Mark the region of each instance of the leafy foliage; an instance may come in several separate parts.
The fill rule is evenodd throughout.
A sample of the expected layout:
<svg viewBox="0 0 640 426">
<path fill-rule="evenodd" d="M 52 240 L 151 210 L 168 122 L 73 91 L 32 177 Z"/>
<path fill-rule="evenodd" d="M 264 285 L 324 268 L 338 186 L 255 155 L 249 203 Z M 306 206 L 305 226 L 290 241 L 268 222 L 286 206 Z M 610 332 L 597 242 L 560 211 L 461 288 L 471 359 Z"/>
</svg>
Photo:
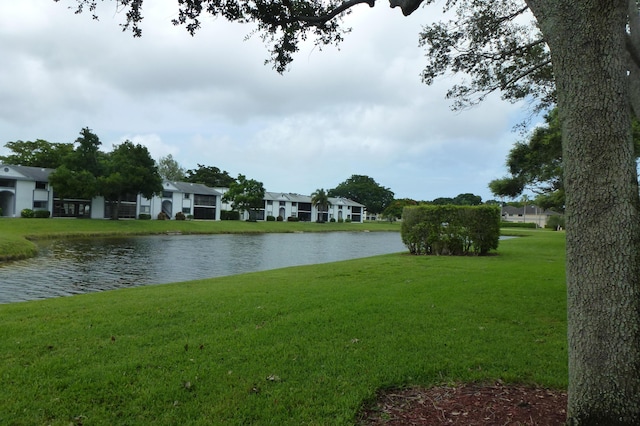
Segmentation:
<svg viewBox="0 0 640 426">
<path fill-rule="evenodd" d="M 422 74 L 423 81 L 431 85 L 435 79 L 451 72 L 467 75 L 470 79 L 455 85 L 447 92 L 447 97 L 454 100 L 454 109 L 460 109 L 480 103 L 489 93 L 500 91 L 503 99 L 514 102 L 526 99 L 538 99 L 538 109 L 545 109 L 555 102 L 555 88 L 549 50 L 541 33 L 533 23 L 533 18 L 524 0 L 470 1 L 449 0 L 444 7 L 445 12 L 449 12 L 457 5 L 454 18 L 445 22 L 436 22 L 425 27 L 420 35 L 420 45 L 426 47 L 429 62 Z"/>
<path fill-rule="evenodd" d="M 350 13 L 350 8 L 357 4 L 364 3 L 374 6 L 375 0 L 350 0 L 345 2 L 333 0 L 325 1 L 320 0 L 302 1 L 280 0 L 179 0 L 178 13 L 176 18 L 171 20 L 174 25 L 184 26 L 190 35 L 194 35 L 201 26 L 202 15 L 206 13 L 216 17 L 221 17 L 233 22 L 254 24 L 255 28 L 251 35 L 258 34 L 269 48 L 270 56 L 264 63 L 271 63 L 277 72 L 282 73 L 293 59 L 293 54 L 298 51 L 298 44 L 312 37 L 318 47 L 325 45 L 338 45 L 343 39 L 343 35 L 351 30 L 340 27 L 342 16 Z M 117 0 L 118 10 L 125 11 L 125 22 L 121 25 L 124 31 L 130 30 L 136 38 L 143 34 L 141 24 L 143 20 L 142 8 L 144 0 Z M 97 19 L 98 0 L 77 0 L 76 13 L 81 13 L 87 10 Z"/>
<path fill-rule="evenodd" d="M 345 181 L 341 183 L 335 188 L 328 191 L 328 195 L 332 197 L 341 197 L 349 199 L 365 205 L 368 212 L 375 214 L 382 213 L 387 206 L 394 200 L 394 193 L 389 189 L 380 185 L 372 177 L 361 175 L 353 175 Z"/>
<path fill-rule="evenodd" d="M 412 254 L 443 255 L 466 255 L 470 254 L 485 255 L 492 249 L 497 249 L 500 235 L 500 210 L 493 206 L 456 206 L 450 205 L 442 206 L 422 205 L 420 206 L 406 207 L 403 212 L 403 219 L 401 231 L 402 239 Z"/>
<path fill-rule="evenodd" d="M 38 139 L 35 141 L 14 141 L 8 142 L 3 146 L 14 153 L 6 156 L 0 156 L 0 163 L 35 167 L 50 168 L 54 169 L 63 164 L 63 159 L 73 151 L 73 145 L 69 143 L 52 143 L 42 139 Z"/>
<path fill-rule="evenodd" d="M 158 172 L 163 179 L 169 181 L 183 181 L 185 178 L 185 170 L 173 157 L 171 153 L 166 156 L 160 158 L 157 162 L 157 166 Z"/>
<path fill-rule="evenodd" d="M 265 190 L 262 183 L 252 179 L 247 179 L 245 175 L 239 174 L 236 182 L 231 183 L 228 191 L 224 194 L 223 199 L 224 202 L 231 202 L 232 209 L 240 212 L 249 211 L 250 215 L 250 220 L 255 220 L 255 212 L 264 206 L 264 201 Z"/>
<path fill-rule="evenodd" d="M 410 199 L 407 198 L 403 199 L 395 199 L 386 207 L 382 213 L 382 216 L 390 221 L 396 220 L 401 218 L 404 207 L 418 205 L 417 201 Z"/>
<path fill-rule="evenodd" d="M 208 166 L 197 164 L 197 169 L 193 169 L 187 170 L 185 180 L 188 182 L 203 184 L 210 187 L 228 187 L 237 180 L 231 177 L 227 171 L 221 171 L 218 167 Z"/>
<path fill-rule="evenodd" d="M 126 195 L 139 193 L 148 198 L 162 191 L 162 181 L 154 161 L 146 147 L 139 144 L 135 145 L 128 140 L 116 146 L 108 156 L 105 166 L 106 174 L 98 178 L 98 185 L 101 193 L 108 200 L 119 203 Z M 113 212 L 116 219 L 118 212 Z"/>
</svg>

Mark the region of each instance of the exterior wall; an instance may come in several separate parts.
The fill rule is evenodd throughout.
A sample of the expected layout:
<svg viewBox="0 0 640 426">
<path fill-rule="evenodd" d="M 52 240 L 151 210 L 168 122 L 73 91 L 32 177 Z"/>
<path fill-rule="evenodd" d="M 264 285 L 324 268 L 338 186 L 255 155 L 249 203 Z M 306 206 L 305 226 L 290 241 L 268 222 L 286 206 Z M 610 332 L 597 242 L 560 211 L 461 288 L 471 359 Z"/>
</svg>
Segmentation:
<svg viewBox="0 0 640 426">
<path fill-rule="evenodd" d="M 543 210 L 535 206 L 528 206 L 526 211 L 522 208 L 517 208 L 509 206 L 506 206 L 502 208 L 501 216 L 502 214 L 502 220 L 506 222 L 521 223 L 534 223 L 539 227 L 544 227 L 546 224 L 550 216 L 556 214 L 556 213 Z"/>
</svg>

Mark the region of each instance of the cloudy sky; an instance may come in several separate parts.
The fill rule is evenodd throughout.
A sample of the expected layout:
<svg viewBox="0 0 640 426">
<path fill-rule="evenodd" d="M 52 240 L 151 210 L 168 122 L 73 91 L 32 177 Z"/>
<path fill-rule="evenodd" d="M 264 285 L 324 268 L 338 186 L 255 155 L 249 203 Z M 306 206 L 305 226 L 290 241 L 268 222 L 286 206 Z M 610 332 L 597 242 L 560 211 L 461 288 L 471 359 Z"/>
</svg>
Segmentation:
<svg viewBox="0 0 640 426">
<path fill-rule="evenodd" d="M 421 83 L 419 75 L 425 63 L 424 52 L 418 45 L 418 32 L 437 9 L 420 9 L 409 17 L 403 17 L 399 9 L 390 9 L 384 1 L 373 8 L 360 4 L 344 22 L 353 29 L 339 49 L 327 46 L 320 51 L 311 44 L 303 45 L 288 72 L 281 76 L 263 63 L 268 54 L 259 36 L 245 40 L 252 28 L 206 17 L 201 31 L 194 37 L 169 23 L 177 12 L 177 0 L 145 1 L 143 38 L 134 38 L 117 26 L 125 18 L 116 12 L 114 1 L 108 1 L 100 8 L 100 21 L 94 21 L 89 14 L 77 15 L 68 9 L 76 0 L 0 0 L 0 146 L 9 141 L 44 139 L 51 142 L 73 142 L 83 127 L 89 127 L 101 138 L 104 152 L 126 139 L 145 145 L 155 159 L 171 154 L 187 170 L 203 164 L 261 181 L 268 191 L 308 194 L 319 188 L 331 189 L 354 174 L 370 176 L 401 198 L 428 200 L 469 192 L 492 199 L 487 183 L 505 174 L 504 160 L 513 143 L 522 137 L 511 129 L 527 114 L 522 105 L 512 105 L 495 97 L 470 111 L 452 112 L 444 94 L 453 81 L 447 78 L 430 87 Z M 3 146 L 0 155 L 9 153 Z"/>
</svg>

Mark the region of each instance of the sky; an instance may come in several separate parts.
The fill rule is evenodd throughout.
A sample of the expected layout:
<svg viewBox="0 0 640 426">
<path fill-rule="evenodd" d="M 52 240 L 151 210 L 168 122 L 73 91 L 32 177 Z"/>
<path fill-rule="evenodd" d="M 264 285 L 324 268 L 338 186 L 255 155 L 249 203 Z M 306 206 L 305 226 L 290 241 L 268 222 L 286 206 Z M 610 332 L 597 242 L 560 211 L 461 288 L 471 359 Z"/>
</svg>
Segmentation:
<svg viewBox="0 0 640 426">
<path fill-rule="evenodd" d="M 444 95 L 456 77 L 442 78 L 430 87 L 421 82 L 420 73 L 426 64 L 425 51 L 417 43 L 422 26 L 441 13 L 436 7 L 421 8 L 407 18 L 383 1 L 372 8 L 359 4 L 343 23 L 353 29 L 339 48 L 328 46 L 319 49 L 309 42 L 302 45 L 288 71 L 281 75 L 263 63 L 269 52 L 258 35 L 249 37 L 252 27 L 206 16 L 195 38 L 169 21 L 177 15 L 177 0 L 145 1 L 142 39 L 120 29 L 125 16 L 117 11 L 115 0 L 100 4 L 98 22 L 88 13 L 77 15 L 67 8 L 76 4 L 75 0 L 0 0 L 0 155 L 10 154 L 3 144 L 10 141 L 43 139 L 52 142 L 74 142 L 82 128 L 89 127 L 100 138 L 104 152 L 127 139 L 146 146 L 155 160 L 170 154 L 184 169 L 194 169 L 199 164 L 218 167 L 236 178 L 239 173 L 263 183 L 266 191 L 308 194 L 320 188 L 331 189 L 355 174 L 369 176 L 400 198 L 427 200 L 472 192 L 486 200 L 495 198 L 488 189 L 488 182 L 506 175 L 505 156 L 522 135 L 512 129 L 527 116 L 526 106 L 502 101 L 497 94 L 471 109 L 455 113 Z"/>
</svg>

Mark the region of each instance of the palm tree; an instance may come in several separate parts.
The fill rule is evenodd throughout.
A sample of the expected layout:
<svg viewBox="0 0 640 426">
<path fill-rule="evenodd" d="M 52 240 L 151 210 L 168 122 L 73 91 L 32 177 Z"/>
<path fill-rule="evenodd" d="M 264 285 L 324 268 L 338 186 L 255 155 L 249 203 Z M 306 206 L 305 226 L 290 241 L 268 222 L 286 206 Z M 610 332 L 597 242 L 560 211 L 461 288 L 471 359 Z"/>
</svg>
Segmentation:
<svg viewBox="0 0 640 426">
<path fill-rule="evenodd" d="M 324 189 L 320 188 L 315 191 L 311 194 L 311 199 L 312 205 L 316 207 L 318 211 L 317 222 L 325 222 L 324 217 L 324 212 L 328 211 L 328 208 L 332 205 L 329 201 L 328 196 Z"/>
</svg>

